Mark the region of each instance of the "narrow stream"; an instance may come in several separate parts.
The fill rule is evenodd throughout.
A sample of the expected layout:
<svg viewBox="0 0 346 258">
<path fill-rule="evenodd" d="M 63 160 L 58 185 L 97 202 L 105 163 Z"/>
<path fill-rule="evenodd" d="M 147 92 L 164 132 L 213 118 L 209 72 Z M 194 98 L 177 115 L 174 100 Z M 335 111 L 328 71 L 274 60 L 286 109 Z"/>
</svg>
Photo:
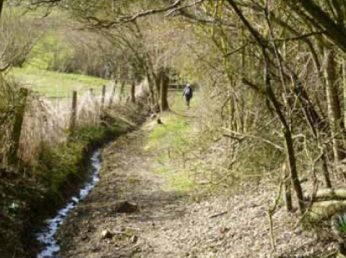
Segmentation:
<svg viewBox="0 0 346 258">
<path fill-rule="evenodd" d="M 46 221 L 46 225 L 42 231 L 36 234 L 36 239 L 43 245 L 43 249 L 37 256 L 37 258 L 57 258 L 60 247 L 56 239 L 56 234 L 59 228 L 68 214 L 76 207 L 76 205 L 88 195 L 97 183 L 99 180 L 99 172 L 101 168 L 101 150 L 97 149 L 93 154 L 91 158 L 91 166 L 92 172 L 89 178 L 86 183 L 79 192 L 78 196 L 72 197 L 65 207 L 58 211 L 55 217 Z"/>
</svg>

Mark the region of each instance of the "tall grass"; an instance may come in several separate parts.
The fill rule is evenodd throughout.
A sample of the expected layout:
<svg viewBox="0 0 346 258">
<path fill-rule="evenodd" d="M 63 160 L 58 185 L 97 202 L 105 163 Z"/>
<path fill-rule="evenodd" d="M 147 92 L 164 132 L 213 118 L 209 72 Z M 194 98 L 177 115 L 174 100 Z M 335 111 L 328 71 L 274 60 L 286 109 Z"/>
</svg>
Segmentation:
<svg viewBox="0 0 346 258">
<path fill-rule="evenodd" d="M 71 133 L 69 129 L 72 112 L 72 98 L 58 99 L 48 99 L 33 93 L 32 94 L 27 102 L 24 120 L 22 127 L 19 154 L 20 158 L 24 163 L 29 164 L 35 163 L 41 151 L 42 145 L 46 146 L 54 146 L 66 141 Z M 100 94 L 96 95 L 90 92 L 80 92 L 77 98 L 77 111 L 76 120 L 77 128 L 91 126 L 97 126 L 100 124 L 100 120 L 102 109 L 101 103 L 102 97 Z M 104 107 L 106 107 L 110 100 L 110 90 L 105 97 Z"/>
</svg>

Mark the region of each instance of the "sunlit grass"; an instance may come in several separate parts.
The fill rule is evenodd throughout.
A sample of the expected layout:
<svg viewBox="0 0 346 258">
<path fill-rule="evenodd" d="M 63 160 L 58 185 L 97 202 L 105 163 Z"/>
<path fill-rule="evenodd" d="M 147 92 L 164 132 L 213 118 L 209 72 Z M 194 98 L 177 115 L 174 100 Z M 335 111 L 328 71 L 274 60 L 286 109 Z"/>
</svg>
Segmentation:
<svg viewBox="0 0 346 258">
<path fill-rule="evenodd" d="M 154 171 L 164 177 L 167 181 L 167 189 L 179 192 L 188 192 L 194 189 L 197 186 L 191 177 L 188 170 L 184 168 L 182 156 L 189 150 L 193 135 L 193 119 L 192 115 L 198 102 L 198 97 L 194 96 L 194 105 L 188 110 L 179 91 L 178 93 L 173 93 L 171 99 L 170 97 L 171 109 L 175 112 L 169 112 L 159 115 L 164 125 L 158 125 L 155 120 L 146 125 L 151 129 L 145 149 L 147 151 L 155 153 L 155 162 Z"/>
<path fill-rule="evenodd" d="M 48 97 L 67 97 L 71 96 L 72 90 L 85 91 L 91 88 L 96 90 L 100 90 L 102 86 L 108 83 L 109 81 L 100 78 L 77 74 L 68 74 L 55 72 L 51 71 L 43 70 L 31 67 L 27 67 L 25 68 L 13 68 L 10 73 L 12 76 L 22 84 L 30 88 L 35 91 Z"/>
</svg>

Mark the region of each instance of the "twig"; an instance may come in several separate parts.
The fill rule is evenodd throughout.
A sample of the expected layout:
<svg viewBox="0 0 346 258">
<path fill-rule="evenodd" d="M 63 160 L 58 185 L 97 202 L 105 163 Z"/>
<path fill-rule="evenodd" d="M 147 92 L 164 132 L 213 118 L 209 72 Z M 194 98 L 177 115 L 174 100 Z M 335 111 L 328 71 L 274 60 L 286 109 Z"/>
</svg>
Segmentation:
<svg viewBox="0 0 346 258">
<path fill-rule="evenodd" d="M 222 216 L 228 213 L 228 211 L 226 211 L 216 214 L 213 215 L 208 218 L 214 218 Z"/>
<path fill-rule="evenodd" d="M 241 136 L 242 137 L 245 137 L 257 139 L 263 141 L 263 142 L 268 144 L 274 147 L 279 150 L 283 151 L 285 149 L 279 145 L 276 144 L 269 140 L 258 136 L 247 134 L 237 132 L 233 131 L 228 128 L 223 128 L 224 130 L 229 132 L 230 133 L 234 135 L 227 134 L 223 134 L 224 137 L 235 138 L 239 138 L 237 139 L 242 140 Z M 238 136 L 240 137 L 235 137 Z"/>
</svg>

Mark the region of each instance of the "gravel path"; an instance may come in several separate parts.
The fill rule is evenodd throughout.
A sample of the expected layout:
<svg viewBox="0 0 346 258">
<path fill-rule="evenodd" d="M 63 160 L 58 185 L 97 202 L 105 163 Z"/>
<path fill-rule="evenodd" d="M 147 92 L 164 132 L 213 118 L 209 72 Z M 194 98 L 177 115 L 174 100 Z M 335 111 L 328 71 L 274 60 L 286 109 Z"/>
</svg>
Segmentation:
<svg viewBox="0 0 346 258">
<path fill-rule="evenodd" d="M 321 253 L 334 249 L 334 244 L 322 244 L 315 238 L 313 233 L 306 233 L 296 226 L 297 217 L 293 215 L 288 215 L 283 208 L 279 209 L 273 217 L 274 224 L 275 252 L 271 247 L 269 224 L 267 212 L 268 204 L 272 202 L 277 191 L 277 187 L 264 182 L 256 185 L 250 184 L 240 186 L 238 191 L 227 197 L 209 197 L 195 202 L 190 196 L 184 196 L 173 191 L 168 191 L 163 178 L 151 171 L 155 161 L 152 155 L 144 150 L 145 141 L 148 131 L 143 128 L 120 138 L 104 150 L 103 155 L 104 162 L 100 181 L 93 191 L 67 219 L 59 233 L 59 238 L 62 248 L 61 257 L 81 257 L 85 258 L 118 257 L 148 257 L 152 258 L 189 257 L 304 257 L 298 255 L 307 255 L 305 257 L 320 257 Z M 119 212 L 119 204 L 123 201 L 138 205 L 138 211 Z"/>
</svg>

